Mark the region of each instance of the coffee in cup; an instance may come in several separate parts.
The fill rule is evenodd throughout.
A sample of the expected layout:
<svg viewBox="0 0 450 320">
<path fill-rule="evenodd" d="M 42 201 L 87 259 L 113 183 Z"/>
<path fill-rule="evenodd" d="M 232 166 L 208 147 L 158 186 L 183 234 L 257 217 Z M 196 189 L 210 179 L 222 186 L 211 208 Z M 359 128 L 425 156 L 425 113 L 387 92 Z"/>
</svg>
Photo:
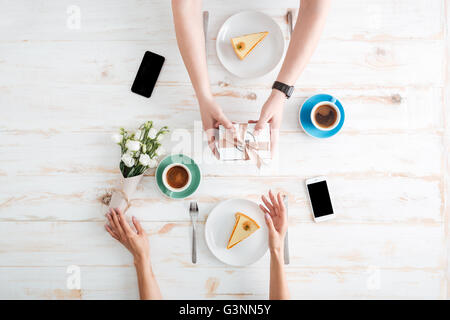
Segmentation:
<svg viewBox="0 0 450 320">
<path fill-rule="evenodd" d="M 329 101 L 323 101 L 314 106 L 311 112 L 311 120 L 313 124 L 316 128 L 320 130 L 327 131 L 334 129 L 338 125 L 340 121 L 340 112 L 338 107 L 333 103 Z"/>
<path fill-rule="evenodd" d="M 184 165 L 180 163 L 173 163 L 165 168 L 162 175 L 163 180 L 163 184 L 164 184 L 166 188 L 174 192 L 179 192 L 183 191 L 190 185 L 191 179 L 191 174 L 188 168 Z"/>
</svg>

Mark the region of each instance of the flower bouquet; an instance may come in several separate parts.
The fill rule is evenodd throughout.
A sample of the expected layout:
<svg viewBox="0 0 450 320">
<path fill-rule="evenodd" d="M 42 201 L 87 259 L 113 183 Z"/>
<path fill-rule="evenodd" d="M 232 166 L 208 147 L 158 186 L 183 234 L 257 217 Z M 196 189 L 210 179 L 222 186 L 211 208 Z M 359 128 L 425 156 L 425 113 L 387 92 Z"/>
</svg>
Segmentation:
<svg viewBox="0 0 450 320">
<path fill-rule="evenodd" d="M 119 187 L 114 189 L 109 206 L 111 208 L 118 208 L 125 212 L 130 205 L 130 198 L 135 191 L 145 172 L 149 168 L 155 168 L 158 163 L 157 158 L 165 153 L 161 144 L 160 140 L 163 135 L 169 132 L 168 128 L 165 126 L 158 130 L 153 127 L 153 121 L 148 121 L 143 124 L 135 132 L 130 132 L 121 127 L 120 133 L 113 136 L 113 141 L 119 145 L 121 149 L 121 160 L 119 165 L 122 176 Z"/>
</svg>

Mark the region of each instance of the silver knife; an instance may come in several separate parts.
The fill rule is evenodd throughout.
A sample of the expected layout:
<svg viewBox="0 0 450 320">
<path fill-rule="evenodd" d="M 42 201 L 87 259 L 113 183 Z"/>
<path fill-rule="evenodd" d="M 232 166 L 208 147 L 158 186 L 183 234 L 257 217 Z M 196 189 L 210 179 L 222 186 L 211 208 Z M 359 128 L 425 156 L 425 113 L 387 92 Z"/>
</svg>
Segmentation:
<svg viewBox="0 0 450 320">
<path fill-rule="evenodd" d="M 207 35 L 209 19 L 209 11 L 203 11 L 203 25 L 205 41 L 205 48 L 206 58 L 208 54 L 207 45 Z"/>
<path fill-rule="evenodd" d="M 287 16 L 289 31 L 290 36 L 292 35 L 293 29 L 293 15 L 292 10 L 288 10 Z"/>
<path fill-rule="evenodd" d="M 289 250 L 288 235 L 288 231 L 286 231 L 284 242 L 284 264 L 288 264 L 290 263 Z M 289 196 L 285 195 L 283 197 L 283 202 L 286 208 L 286 216 L 288 219 L 288 197 Z"/>
</svg>

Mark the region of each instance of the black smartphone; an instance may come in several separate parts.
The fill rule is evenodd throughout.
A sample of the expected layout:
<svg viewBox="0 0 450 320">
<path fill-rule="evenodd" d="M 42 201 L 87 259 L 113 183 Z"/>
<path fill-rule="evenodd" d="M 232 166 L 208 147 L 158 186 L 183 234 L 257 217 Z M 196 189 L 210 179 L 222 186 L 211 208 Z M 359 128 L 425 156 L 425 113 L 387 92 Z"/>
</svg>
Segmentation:
<svg viewBox="0 0 450 320">
<path fill-rule="evenodd" d="M 143 58 L 135 79 L 132 86 L 131 91 L 135 93 L 143 96 L 149 98 L 151 95 L 165 60 L 163 56 L 157 54 L 149 51 L 146 51 Z"/>
<path fill-rule="evenodd" d="M 313 218 L 315 222 L 319 222 L 327 220 L 335 217 L 335 212 L 334 212 L 330 195 L 328 188 L 327 181 L 325 177 L 321 176 L 321 177 L 312 178 L 306 180 L 306 184 L 312 210 L 313 214 Z"/>
</svg>

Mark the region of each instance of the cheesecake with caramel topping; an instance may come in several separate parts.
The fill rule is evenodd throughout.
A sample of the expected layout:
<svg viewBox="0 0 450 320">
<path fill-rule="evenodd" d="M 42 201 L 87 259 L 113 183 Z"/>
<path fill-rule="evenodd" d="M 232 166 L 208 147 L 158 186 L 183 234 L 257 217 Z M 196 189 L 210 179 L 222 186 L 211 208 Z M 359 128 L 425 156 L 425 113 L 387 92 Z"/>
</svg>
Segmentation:
<svg viewBox="0 0 450 320">
<path fill-rule="evenodd" d="M 235 215 L 236 221 L 227 246 L 227 249 L 229 249 L 248 237 L 260 228 L 257 222 L 243 213 L 237 212 Z"/>
<path fill-rule="evenodd" d="M 231 43 L 234 50 L 239 59 L 243 60 L 255 47 L 259 43 L 268 35 L 268 31 L 244 35 L 242 36 L 231 38 Z"/>
</svg>

